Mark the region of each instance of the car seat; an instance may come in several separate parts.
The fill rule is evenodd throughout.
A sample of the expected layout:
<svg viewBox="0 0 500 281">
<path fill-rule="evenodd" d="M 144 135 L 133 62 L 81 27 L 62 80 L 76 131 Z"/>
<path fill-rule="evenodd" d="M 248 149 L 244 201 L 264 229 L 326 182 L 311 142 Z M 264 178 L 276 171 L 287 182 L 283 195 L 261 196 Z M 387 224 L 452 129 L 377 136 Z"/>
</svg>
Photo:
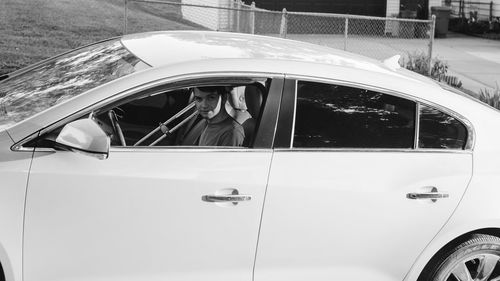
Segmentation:
<svg viewBox="0 0 500 281">
<path fill-rule="evenodd" d="M 244 91 L 244 97 L 238 96 L 239 102 L 233 102 L 234 111 L 229 114 L 244 128 L 245 137 L 243 145 L 247 147 L 252 144 L 256 128 L 257 121 L 260 115 L 261 108 L 263 101 L 263 96 L 265 92 L 265 89 L 263 85 L 258 82 L 245 86 Z"/>
</svg>

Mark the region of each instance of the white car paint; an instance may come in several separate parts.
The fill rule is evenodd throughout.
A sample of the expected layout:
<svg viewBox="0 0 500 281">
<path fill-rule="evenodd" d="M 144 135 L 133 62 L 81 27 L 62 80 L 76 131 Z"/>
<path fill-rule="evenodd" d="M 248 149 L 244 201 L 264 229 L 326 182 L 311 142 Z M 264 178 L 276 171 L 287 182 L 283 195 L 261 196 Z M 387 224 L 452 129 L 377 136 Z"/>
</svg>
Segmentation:
<svg viewBox="0 0 500 281">
<path fill-rule="evenodd" d="M 318 151 L 305 149 L 275 152 L 268 189 L 256 263 L 255 279 L 264 281 L 279 280 L 301 280 L 308 278 L 315 280 L 362 280 L 366 279 L 383 280 L 402 280 L 418 256 L 446 222 L 460 201 L 472 174 L 472 153 L 424 153 L 413 151 L 402 152 L 380 151 L 365 152 L 357 151 Z M 433 202 L 429 200 L 420 201 L 408 199 L 406 194 L 414 192 L 430 192 L 429 187 L 437 187 L 438 191 L 448 193 L 450 197 Z M 435 166 L 435 161 L 441 165 Z"/>
<path fill-rule="evenodd" d="M 35 153 L 30 175 L 26 216 L 24 261 L 26 281 L 60 281 L 72 279 L 76 276 L 81 280 L 227 280 L 244 280 L 251 281 L 262 207 L 272 151 L 200 151 L 172 149 L 112 150 L 108 159 L 100 161 L 71 152 L 48 153 L 44 152 Z M 220 193 L 231 194 L 228 190 L 237 189 L 239 193 L 252 195 L 252 200 L 237 204 L 203 202 L 202 196 Z"/>
<path fill-rule="evenodd" d="M 5 131 L 0 133 L 0 231 L 0 259 L 3 270 L 7 280 L 22 280 L 22 262 L 23 226 L 24 211 L 26 192 L 26 188 L 31 160 L 32 152 L 20 153 L 14 153 L 9 149 L 14 143 Z"/>
<path fill-rule="evenodd" d="M 173 280 L 222 279 L 262 280 L 339 279 L 416 280 L 431 257 L 450 241 L 470 231 L 500 227 L 498 196 L 500 191 L 499 142 L 500 114 L 473 100 L 443 90 L 435 83 L 403 69 L 395 70 L 372 60 L 319 46 L 273 38 L 206 32 L 166 32 L 126 36 L 121 40 L 125 46 L 153 67 L 101 86 L 29 118 L 0 133 L 0 261 L 8 280 L 123 279 L 136 280 L 169 278 Z M 331 151 L 327 153 L 278 151 L 164 151 L 140 151 L 149 161 L 115 148 L 111 150 L 109 159 L 100 161 L 70 152 L 38 152 L 33 159 L 25 205 L 26 188 L 32 153 L 13 145 L 53 124 L 69 122 L 77 112 L 93 109 L 101 102 L 132 92 L 141 86 L 182 81 L 194 76 L 223 77 L 230 74 L 244 76 L 249 73 L 269 76 L 283 74 L 287 76 L 355 84 L 391 92 L 457 113 L 473 125 L 473 149 L 463 153 L 371 152 L 368 160 L 356 152 Z M 237 188 L 243 193 L 252 193 L 252 201 L 226 207 L 201 201 L 201 196 L 225 188 Z M 403 197 L 406 193 L 428 185 L 437 185 L 450 193 L 450 198 L 433 203 L 411 201 Z M 172 180 L 185 187 L 179 194 L 164 186 L 166 180 Z M 334 173 L 347 166 L 364 170 L 364 174 Z M 305 168 L 321 162 L 320 167 L 308 171 L 309 178 L 300 178 Z M 381 173 L 386 178 L 396 179 L 400 185 L 385 185 Z M 361 192 L 348 191 L 347 186 L 359 187 Z M 423 231 L 421 237 L 411 235 L 416 230 Z M 172 226 L 185 231 L 172 233 Z M 231 268 L 221 268 L 221 264 L 232 264 Z M 434 170 L 429 163 L 439 164 Z M 351 216 L 338 216 L 347 211 Z M 210 171 L 219 176 L 207 176 Z"/>
</svg>

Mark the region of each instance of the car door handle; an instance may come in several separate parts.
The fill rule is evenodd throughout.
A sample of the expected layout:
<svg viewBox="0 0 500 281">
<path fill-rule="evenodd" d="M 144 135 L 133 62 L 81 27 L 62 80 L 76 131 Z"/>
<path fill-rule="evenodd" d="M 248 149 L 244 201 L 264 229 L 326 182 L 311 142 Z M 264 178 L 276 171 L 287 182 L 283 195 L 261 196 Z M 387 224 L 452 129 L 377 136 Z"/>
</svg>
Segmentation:
<svg viewBox="0 0 500 281">
<path fill-rule="evenodd" d="M 202 200 L 208 202 L 229 202 L 236 203 L 244 201 L 250 201 L 252 197 L 249 195 L 243 195 L 237 194 L 239 195 L 206 195 L 202 196 Z"/>
<path fill-rule="evenodd" d="M 406 197 L 409 199 L 432 199 L 436 200 L 437 199 L 448 198 L 449 196 L 450 195 L 446 193 L 428 192 L 430 193 L 408 193 Z"/>
</svg>

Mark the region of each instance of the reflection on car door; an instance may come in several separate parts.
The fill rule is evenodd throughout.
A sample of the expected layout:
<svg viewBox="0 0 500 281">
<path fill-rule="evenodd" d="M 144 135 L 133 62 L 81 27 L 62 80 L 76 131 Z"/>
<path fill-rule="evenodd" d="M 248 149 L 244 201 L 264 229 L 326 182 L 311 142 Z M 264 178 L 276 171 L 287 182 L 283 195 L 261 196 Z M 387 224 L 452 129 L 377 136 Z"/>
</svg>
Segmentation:
<svg viewBox="0 0 500 281">
<path fill-rule="evenodd" d="M 211 148 L 168 148 L 164 147 L 112 148 L 108 159 L 101 161 L 72 152 L 45 152 L 37 149 L 32 163 L 27 199 L 24 247 L 25 280 L 188 280 L 213 280 L 219 281 L 242 280 L 251 281 L 264 196 L 272 154 L 271 146 L 267 147 L 223 149 Z M 211 202 L 210 195 L 236 195 L 250 195 L 252 200 L 236 203 Z M 274 113 L 277 117 L 277 102 L 268 102 L 262 118 L 268 118 Z M 282 79 L 270 86 L 279 90 L 273 97 L 279 102 L 281 94 Z M 277 120 L 268 122 L 269 126 L 262 126 L 258 129 L 273 131 Z M 270 104 L 276 107 L 267 109 Z"/>
<path fill-rule="evenodd" d="M 418 107 L 415 102 L 367 90 L 335 85 L 316 84 L 286 81 L 283 107 L 296 108 L 296 118 L 280 116 L 280 122 L 276 139 L 286 141 L 279 143 L 274 154 L 266 199 L 256 262 L 255 281 L 288 280 L 402 280 L 419 254 L 449 218 L 466 189 L 472 170 L 472 155 L 470 151 L 458 149 L 414 149 L 415 112 Z M 429 193 L 433 198 L 448 197 L 439 199 L 424 199 Z M 295 105 L 295 87 L 299 88 Z"/>
</svg>

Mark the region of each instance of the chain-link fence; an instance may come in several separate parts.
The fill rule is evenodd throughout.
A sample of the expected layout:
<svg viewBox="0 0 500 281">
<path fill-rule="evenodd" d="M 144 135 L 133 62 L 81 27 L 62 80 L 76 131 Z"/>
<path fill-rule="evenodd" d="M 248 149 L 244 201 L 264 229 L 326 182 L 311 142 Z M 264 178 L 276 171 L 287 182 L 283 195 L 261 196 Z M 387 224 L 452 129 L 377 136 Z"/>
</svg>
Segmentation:
<svg viewBox="0 0 500 281">
<path fill-rule="evenodd" d="M 434 28 L 434 20 L 423 20 L 373 17 L 322 13 L 310 13 L 279 11 L 271 11 L 257 8 L 254 4 L 246 5 L 238 1 L 216 1 L 220 6 L 207 6 L 208 0 L 179 0 L 179 2 L 172 2 L 149 0 L 126 0 L 125 9 L 124 33 L 131 33 L 166 29 L 160 24 L 151 25 L 146 21 L 140 18 L 134 17 L 134 11 L 141 10 L 146 10 L 163 19 L 167 23 L 174 21 L 184 25 L 189 29 L 211 30 L 231 32 L 238 32 L 280 37 L 319 44 L 360 54 L 380 60 L 399 54 L 404 58 L 411 54 L 424 55 L 431 59 Z"/>
</svg>

